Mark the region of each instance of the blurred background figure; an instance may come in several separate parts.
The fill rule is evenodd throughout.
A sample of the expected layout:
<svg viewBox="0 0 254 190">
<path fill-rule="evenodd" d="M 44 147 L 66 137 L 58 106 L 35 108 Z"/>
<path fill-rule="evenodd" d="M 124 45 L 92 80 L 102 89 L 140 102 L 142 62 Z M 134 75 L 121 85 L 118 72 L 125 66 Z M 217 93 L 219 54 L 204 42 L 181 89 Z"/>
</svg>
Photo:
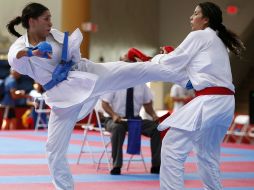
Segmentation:
<svg viewBox="0 0 254 190">
<path fill-rule="evenodd" d="M 1 103 L 4 107 L 4 113 L 3 120 L 1 128 L 2 130 L 17 129 L 17 120 L 15 110 L 16 103 L 15 100 L 25 98 L 30 98 L 30 95 L 25 94 L 25 91 L 23 90 L 17 90 L 17 78 L 18 80 L 21 76 L 19 73 L 13 70 L 11 70 L 9 76 L 5 79 L 4 84 L 5 82 L 4 93 L 5 91 L 4 96 L 1 102 Z"/>
<path fill-rule="evenodd" d="M 42 95 L 44 91 L 42 87 L 39 83 L 35 82 L 34 81 L 33 88 L 29 93 L 30 97 L 30 98 L 27 99 L 27 104 L 30 108 L 24 113 L 22 117 L 22 121 L 23 125 L 27 128 L 35 128 L 36 123 L 38 115 L 38 114 L 36 111 L 36 109 L 38 109 L 40 103 L 44 104 L 42 106 L 43 109 L 47 108 L 46 107 L 46 105 L 43 100 Z M 45 113 L 40 113 L 41 120 L 46 124 L 48 119 L 47 118 L 47 114 Z M 44 102 L 41 102 L 42 101 Z"/>
<path fill-rule="evenodd" d="M 195 97 L 194 91 L 192 90 L 188 90 L 184 88 L 177 84 L 174 84 L 171 88 L 170 92 L 170 96 L 172 100 L 173 104 L 173 109 L 172 111 L 174 112 L 178 110 L 192 99 Z"/>
</svg>

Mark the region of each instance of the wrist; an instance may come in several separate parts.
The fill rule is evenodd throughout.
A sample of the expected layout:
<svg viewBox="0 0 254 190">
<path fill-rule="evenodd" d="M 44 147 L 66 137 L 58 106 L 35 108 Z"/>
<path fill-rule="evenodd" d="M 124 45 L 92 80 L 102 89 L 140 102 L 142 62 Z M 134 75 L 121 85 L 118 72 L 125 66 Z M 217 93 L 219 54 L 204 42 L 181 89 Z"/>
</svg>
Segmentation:
<svg viewBox="0 0 254 190">
<path fill-rule="evenodd" d="M 114 113 L 111 114 L 112 118 L 117 117 L 118 117 L 118 114 Z"/>
<path fill-rule="evenodd" d="M 19 51 L 16 56 L 17 59 L 19 59 L 23 57 L 28 57 L 27 53 L 27 49 L 25 49 L 20 51 Z"/>
<path fill-rule="evenodd" d="M 32 49 L 30 48 L 28 48 L 27 51 L 27 55 L 28 57 L 32 57 L 33 55 Z"/>
</svg>

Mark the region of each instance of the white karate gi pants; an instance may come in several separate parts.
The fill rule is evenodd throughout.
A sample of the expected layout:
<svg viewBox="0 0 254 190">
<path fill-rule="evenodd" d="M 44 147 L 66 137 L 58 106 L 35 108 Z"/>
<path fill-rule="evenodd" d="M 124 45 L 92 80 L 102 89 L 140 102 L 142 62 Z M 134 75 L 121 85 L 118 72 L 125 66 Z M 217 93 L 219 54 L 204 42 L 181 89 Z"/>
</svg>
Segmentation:
<svg viewBox="0 0 254 190">
<path fill-rule="evenodd" d="M 199 175 L 203 182 L 204 186 L 204 190 L 223 190 L 220 180 L 220 146 L 228 128 L 222 124 L 221 126 L 217 125 L 213 127 L 207 128 L 203 130 L 189 131 L 173 128 L 170 129 L 164 138 L 162 144 L 161 156 L 160 181 L 160 190 L 184 190 L 184 163 L 190 151 L 194 148 L 197 158 L 198 171 Z"/>
<path fill-rule="evenodd" d="M 48 140 L 46 145 L 46 149 L 48 158 L 48 163 L 50 172 L 53 179 L 53 184 L 57 190 L 74 190 L 74 184 L 66 156 L 67 151 L 72 132 L 73 129 L 77 121 L 77 117 L 83 104 L 79 104 L 68 108 L 54 108 L 51 110 L 50 117 L 48 124 Z"/>
</svg>

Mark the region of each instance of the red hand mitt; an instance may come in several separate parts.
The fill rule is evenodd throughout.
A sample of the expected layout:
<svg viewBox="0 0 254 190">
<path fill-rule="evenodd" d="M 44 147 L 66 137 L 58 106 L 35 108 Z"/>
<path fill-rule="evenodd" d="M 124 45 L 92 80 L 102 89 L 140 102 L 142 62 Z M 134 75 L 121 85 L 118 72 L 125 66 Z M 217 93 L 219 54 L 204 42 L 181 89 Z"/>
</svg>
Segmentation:
<svg viewBox="0 0 254 190">
<path fill-rule="evenodd" d="M 135 48 L 130 48 L 128 52 L 128 59 L 131 61 L 136 62 L 136 59 L 134 58 L 138 58 L 143 61 L 147 61 L 151 59 L 152 58 L 148 56 L 143 53 L 137 49 Z"/>
</svg>

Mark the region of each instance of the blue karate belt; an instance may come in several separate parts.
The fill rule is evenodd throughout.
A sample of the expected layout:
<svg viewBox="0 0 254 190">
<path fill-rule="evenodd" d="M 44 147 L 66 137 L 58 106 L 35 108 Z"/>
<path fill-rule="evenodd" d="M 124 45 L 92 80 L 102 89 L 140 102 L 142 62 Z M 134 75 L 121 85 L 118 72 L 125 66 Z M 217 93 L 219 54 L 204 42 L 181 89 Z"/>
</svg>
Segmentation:
<svg viewBox="0 0 254 190">
<path fill-rule="evenodd" d="M 68 32 L 65 32 L 64 35 L 64 39 L 62 51 L 62 56 L 61 61 L 56 67 L 52 74 L 52 78 L 49 82 L 44 85 L 43 86 L 43 87 L 46 91 L 49 90 L 60 83 L 61 82 L 67 79 L 68 75 L 69 72 L 74 64 L 72 61 L 67 61 L 68 43 Z"/>
<path fill-rule="evenodd" d="M 188 91 L 189 90 L 193 89 L 193 86 L 190 80 L 189 80 L 186 85 L 185 87 Z"/>
</svg>

